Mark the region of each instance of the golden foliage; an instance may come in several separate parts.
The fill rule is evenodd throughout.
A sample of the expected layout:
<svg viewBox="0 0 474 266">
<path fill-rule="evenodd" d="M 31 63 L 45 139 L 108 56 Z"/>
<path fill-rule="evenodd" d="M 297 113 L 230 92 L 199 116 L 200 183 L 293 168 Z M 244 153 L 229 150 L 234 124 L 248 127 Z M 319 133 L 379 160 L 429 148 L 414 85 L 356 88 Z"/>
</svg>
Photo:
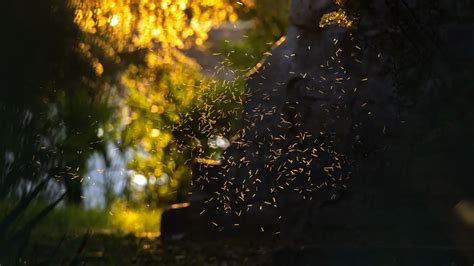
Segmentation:
<svg viewBox="0 0 474 266">
<path fill-rule="evenodd" d="M 71 4 L 75 11 L 75 21 L 84 32 L 94 34 L 102 37 L 103 46 L 109 43 L 110 47 L 103 47 L 110 50 L 110 54 L 123 51 L 132 51 L 142 48 L 154 48 L 158 42 L 164 50 L 173 47 L 182 49 L 194 44 L 201 45 L 207 38 L 207 33 L 215 26 L 228 19 L 235 21 L 237 17 L 232 6 L 224 0 L 159 0 L 155 1 L 143 0 L 71 0 Z"/>
<path fill-rule="evenodd" d="M 354 20 L 350 19 L 346 12 L 342 9 L 341 8 L 336 11 L 327 13 L 323 15 L 320 21 L 319 27 L 323 28 L 323 27 L 331 25 L 337 25 L 343 27 L 347 27 L 349 28 L 353 26 Z M 342 1 L 338 1 L 336 2 L 340 2 Z"/>
</svg>

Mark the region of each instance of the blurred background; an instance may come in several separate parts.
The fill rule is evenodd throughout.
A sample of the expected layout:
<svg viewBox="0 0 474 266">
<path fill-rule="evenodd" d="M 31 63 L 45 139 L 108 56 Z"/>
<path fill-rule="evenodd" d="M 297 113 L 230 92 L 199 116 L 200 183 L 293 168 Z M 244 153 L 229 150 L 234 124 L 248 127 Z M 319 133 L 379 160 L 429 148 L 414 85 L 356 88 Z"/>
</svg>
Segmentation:
<svg viewBox="0 0 474 266">
<path fill-rule="evenodd" d="M 133 0 L 86 0 L 46 0 L 42 1 L 6 1 L 2 19 L 1 63 L 0 116 L 4 126 L 0 131 L 0 239 L 2 252 L 15 260 L 39 252 L 37 262 L 57 245 L 72 243 L 64 258 L 74 258 L 74 251 L 86 233 L 93 235 L 97 233 L 154 237 L 159 236 L 160 212 L 172 204 L 186 202 L 191 183 L 191 163 L 197 159 L 217 159 L 237 132 L 242 100 L 244 75 L 254 67 L 286 30 L 288 0 L 235 1 L 225 0 L 192 1 L 188 0 Z"/>
</svg>

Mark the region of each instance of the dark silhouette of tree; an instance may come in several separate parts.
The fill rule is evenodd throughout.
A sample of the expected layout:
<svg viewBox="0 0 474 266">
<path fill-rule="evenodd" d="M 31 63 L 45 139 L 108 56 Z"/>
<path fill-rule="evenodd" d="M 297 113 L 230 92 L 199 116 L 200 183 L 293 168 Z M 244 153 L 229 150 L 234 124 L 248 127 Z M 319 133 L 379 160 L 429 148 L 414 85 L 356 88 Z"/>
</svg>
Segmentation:
<svg viewBox="0 0 474 266">
<path fill-rule="evenodd" d="M 21 1 L 8 1 L 4 3 L 5 11 L 2 21 L 2 41 L 0 45 L 3 60 L 0 69 L 0 73 L 2 81 L 0 95 L 1 118 L 5 126 L 1 131 L 0 149 L 2 158 L 0 169 L 0 199 L 12 196 L 22 196 L 38 183 L 47 178 L 65 185 L 68 202 L 80 203 L 82 194 L 81 178 L 88 155 L 95 150 L 103 148 L 102 142 L 97 136 L 97 130 L 111 115 L 107 93 L 101 86 L 101 78 L 96 76 L 94 69 L 78 49 L 80 31 L 73 21 L 73 15 L 66 2 L 50 0 L 37 2 Z"/>
</svg>

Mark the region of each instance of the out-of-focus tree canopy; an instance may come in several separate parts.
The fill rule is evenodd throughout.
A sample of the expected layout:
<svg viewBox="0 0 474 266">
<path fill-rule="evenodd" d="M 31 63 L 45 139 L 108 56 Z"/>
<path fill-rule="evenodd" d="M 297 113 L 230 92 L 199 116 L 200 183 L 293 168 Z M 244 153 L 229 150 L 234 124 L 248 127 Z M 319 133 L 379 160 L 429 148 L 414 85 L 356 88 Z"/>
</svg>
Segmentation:
<svg viewBox="0 0 474 266">
<path fill-rule="evenodd" d="M 38 182 L 44 178 L 54 178 L 58 181 L 56 191 L 65 185 L 70 202 L 80 202 L 86 161 L 94 151 L 106 152 L 104 144 L 109 141 L 119 141 L 123 150 L 132 149 L 134 155 L 129 165 L 130 169 L 148 179 L 146 198 L 148 202 L 156 202 L 163 198 L 173 200 L 184 195 L 189 184 L 190 162 L 197 157 L 216 158 L 222 149 L 207 142 L 231 137 L 235 135 L 240 108 L 243 82 L 238 78 L 233 81 L 217 81 L 202 75 L 197 64 L 183 53 L 188 47 L 203 45 L 210 30 L 226 21 L 235 22 L 238 17 L 252 20 L 253 26 L 249 32 L 250 40 L 256 40 L 265 35 L 263 40 L 248 42 L 256 45 L 251 53 L 256 61 L 285 30 L 287 9 L 272 9 L 269 1 L 253 1 L 233 2 L 222 0 L 197 1 L 183 0 L 148 1 L 144 0 L 72 1 L 64 2 L 52 0 L 32 5 L 23 1 L 10 1 L 3 25 L 5 34 L 10 40 L 0 43 L 7 62 L 0 67 L 3 80 L 0 103 L 4 120 L 8 122 L 8 130 L 2 131 L 2 182 L 2 195 L 16 195 L 18 185 Z M 281 6 L 288 7 L 287 0 L 282 0 Z"/>
<path fill-rule="evenodd" d="M 120 121 L 117 126 L 122 132 L 117 137 L 120 141 L 124 150 L 131 149 L 133 156 L 129 164 L 132 178 L 136 176 L 147 178 L 147 183 L 145 191 L 135 191 L 128 196 L 153 205 L 161 201 L 168 202 L 184 196 L 190 183 L 190 165 L 194 157 L 212 156 L 212 149 L 206 148 L 208 139 L 212 137 L 232 134 L 232 129 L 238 114 L 238 85 L 213 81 L 199 73 L 199 67 L 194 61 L 183 54 L 183 50 L 193 46 L 202 45 L 211 29 L 228 20 L 235 21 L 237 17 L 234 7 L 226 0 L 198 1 L 148 1 L 144 0 L 128 1 L 71 1 L 75 14 L 75 22 L 83 31 L 83 41 L 78 45 L 99 76 L 120 66 L 120 71 L 116 72 L 115 86 L 119 89 L 121 111 L 119 115 Z M 221 102 L 210 98 L 211 94 L 215 96 L 221 95 Z"/>
</svg>

